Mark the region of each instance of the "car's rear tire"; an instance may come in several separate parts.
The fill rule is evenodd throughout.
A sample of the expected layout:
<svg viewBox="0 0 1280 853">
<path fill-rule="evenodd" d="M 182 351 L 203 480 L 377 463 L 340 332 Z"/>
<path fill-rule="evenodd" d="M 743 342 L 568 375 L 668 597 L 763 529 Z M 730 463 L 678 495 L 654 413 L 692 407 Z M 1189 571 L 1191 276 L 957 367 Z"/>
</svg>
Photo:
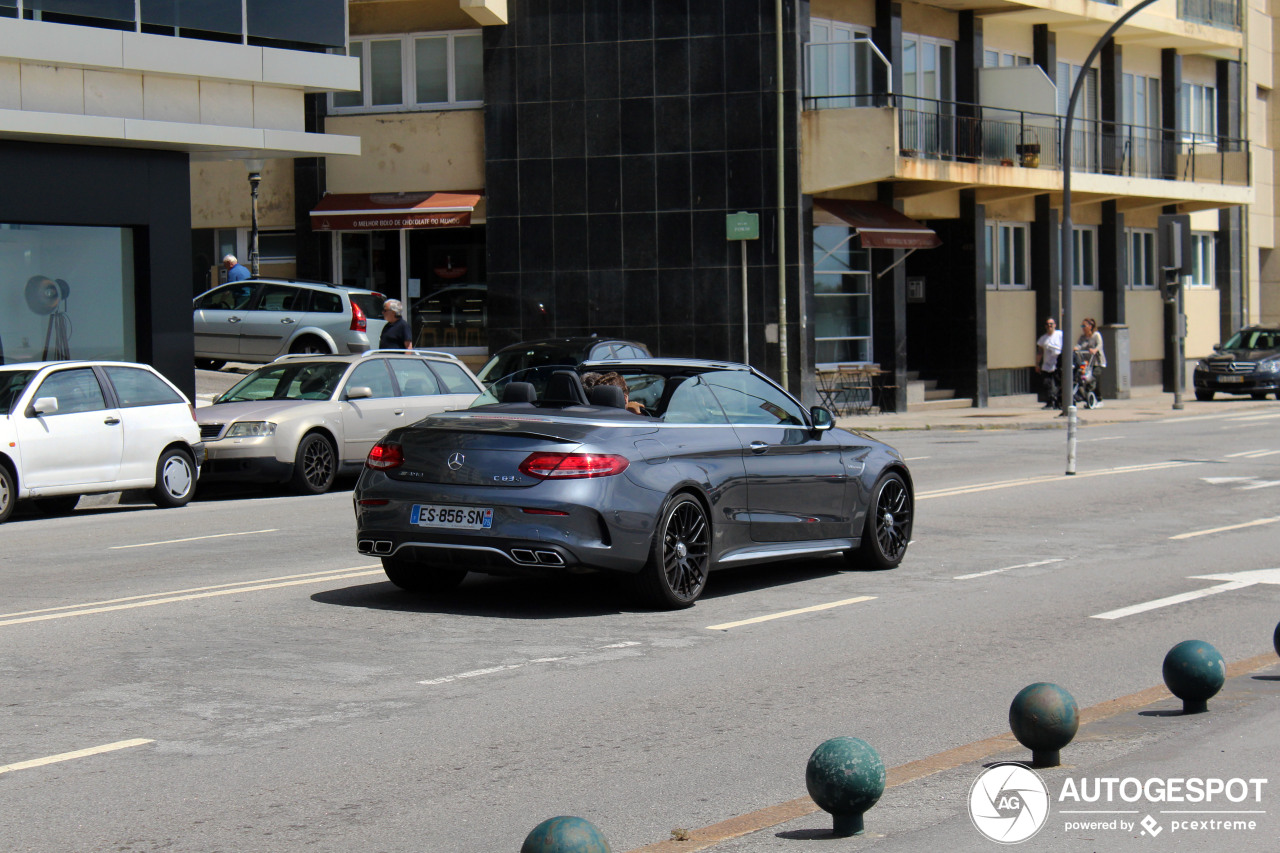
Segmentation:
<svg viewBox="0 0 1280 853">
<path fill-rule="evenodd" d="M 216 371 L 221 369 L 226 364 L 225 360 L 202 358 L 195 358 L 195 364 L 197 368 L 202 369 Z"/>
<path fill-rule="evenodd" d="M 1259 400 L 1257 401 L 1265 400 L 1267 396 L 1267 392 L 1251 392 L 1250 396 L 1252 400 Z"/>
<path fill-rule="evenodd" d="M 12 473 L 6 465 L 0 463 L 0 523 L 7 521 L 12 514 L 17 501 L 17 494 L 16 481 Z"/>
<path fill-rule="evenodd" d="M 860 569 L 881 570 L 896 568 L 904 558 L 910 539 L 914 513 L 913 499 L 904 479 L 899 473 L 891 471 L 881 476 L 873 488 L 859 548 L 845 553 L 851 565 Z"/>
<path fill-rule="evenodd" d="M 195 492 L 197 476 L 196 468 L 189 452 L 179 448 L 169 448 L 160 455 L 156 468 L 156 484 L 150 491 L 150 497 L 157 506 L 163 508 L 175 508 L 183 506 L 190 502 Z"/>
<path fill-rule="evenodd" d="M 290 353 L 301 354 L 328 355 L 332 353 L 324 342 L 315 337 L 303 337 L 294 342 L 290 348 Z"/>
<path fill-rule="evenodd" d="M 57 516 L 69 514 L 74 510 L 80 499 L 79 494 L 43 497 L 35 499 L 31 502 L 44 514 L 50 516 Z"/>
<path fill-rule="evenodd" d="M 669 500 L 660 515 L 651 546 L 649 560 L 633 581 L 636 591 L 647 604 L 666 609 L 682 609 L 692 606 L 704 591 L 710 566 L 711 526 L 701 503 L 689 493 L 679 493 Z"/>
<path fill-rule="evenodd" d="M 1197 401 L 1206 402 L 1214 400 L 1215 392 L 1212 390 L 1196 389 L 1194 393 Z M 1278 398 L 1280 398 L 1280 394 L 1278 394 Z"/>
<path fill-rule="evenodd" d="M 443 592 L 456 588 L 466 576 L 467 570 L 440 568 L 432 565 L 394 557 L 381 557 L 384 571 L 391 583 L 403 590 L 415 593 L 436 593 Z"/>
<path fill-rule="evenodd" d="M 337 453 L 331 441 L 321 433 L 313 432 L 303 437 L 296 452 L 292 483 L 297 490 L 307 494 L 321 494 L 327 492 L 333 485 L 337 471 Z"/>
</svg>

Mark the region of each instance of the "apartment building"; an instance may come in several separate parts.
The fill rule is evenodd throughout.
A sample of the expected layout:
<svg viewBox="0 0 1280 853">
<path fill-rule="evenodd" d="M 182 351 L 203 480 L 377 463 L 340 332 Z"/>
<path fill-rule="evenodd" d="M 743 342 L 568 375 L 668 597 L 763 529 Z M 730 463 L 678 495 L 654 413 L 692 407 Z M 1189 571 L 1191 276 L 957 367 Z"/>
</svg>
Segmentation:
<svg viewBox="0 0 1280 853">
<path fill-rule="evenodd" d="M 296 2 L 177 0 L 0 0 L 0 157 L 7 188 L 0 199 L 0 358 L 7 362 L 73 357 L 148 361 L 191 392 L 192 162 L 223 161 L 246 177 L 245 160 L 359 152 L 359 139 L 305 132 L 303 103 L 307 91 L 357 88 L 355 62 L 326 52 L 346 45 L 346 12 L 343 0 Z"/>
<path fill-rule="evenodd" d="M 1130 19 L 1087 72 L 1081 67 L 1101 34 L 1130 7 L 1091 0 L 949 0 L 932 4 L 875 0 L 458 0 L 349 0 L 349 52 L 362 66 L 361 91 L 311 97 L 310 128 L 362 139 L 362 156 L 315 158 L 278 166 L 264 228 L 281 232 L 281 270 L 377 288 L 410 304 L 418 342 L 474 356 L 519 339 L 589 333 L 640 339 L 663 355 L 748 359 L 812 400 L 815 371 L 826 365 L 873 362 L 883 369 L 884 405 L 902 409 L 919 399 L 912 378 L 932 379 L 976 405 L 1036 389 L 1034 342 L 1044 317 L 1060 311 L 1059 241 L 1063 196 L 1063 116 L 1071 87 L 1084 76 L 1072 136 L 1072 317 L 1096 317 L 1113 349 L 1107 393 L 1172 382 L 1177 364 L 1168 339 L 1178 320 L 1160 295 L 1156 225 L 1160 213 L 1191 214 L 1196 263 L 1186 291 L 1186 354 L 1192 362 L 1239 325 L 1278 314 L 1270 144 L 1271 20 L 1264 7 L 1247 9 L 1237 0 L 1161 0 Z M 211 205 L 200 240 L 244 241 L 244 223 Z M 727 226 L 740 213 L 756 214 L 759 231 L 742 241 Z M 240 179 L 229 173 L 206 184 L 220 189 Z"/>
</svg>

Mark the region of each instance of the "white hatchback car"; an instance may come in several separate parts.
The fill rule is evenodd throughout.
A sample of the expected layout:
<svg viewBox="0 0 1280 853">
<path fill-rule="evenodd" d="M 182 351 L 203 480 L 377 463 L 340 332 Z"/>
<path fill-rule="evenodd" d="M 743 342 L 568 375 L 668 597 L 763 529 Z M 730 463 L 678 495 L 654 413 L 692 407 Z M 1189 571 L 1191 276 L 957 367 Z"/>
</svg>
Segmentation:
<svg viewBox="0 0 1280 853">
<path fill-rule="evenodd" d="M 376 350 L 357 356 L 286 355 L 254 371 L 207 406 L 195 410 L 208 455 L 203 479 L 287 483 L 303 494 L 319 494 L 330 490 L 338 473 L 360 471 L 372 446 L 391 429 L 415 422 L 431 414 L 468 407 L 483 389 L 473 374 L 452 354 L 420 350 Z"/>
<path fill-rule="evenodd" d="M 10 364 L 0 366 L 0 523 L 8 519 L 18 500 L 30 499 L 47 513 L 70 512 L 81 495 L 147 488 L 153 501 L 160 507 L 179 507 L 189 502 L 194 494 L 204 452 L 190 400 L 149 365 L 106 361 L 72 361 Z"/>
</svg>

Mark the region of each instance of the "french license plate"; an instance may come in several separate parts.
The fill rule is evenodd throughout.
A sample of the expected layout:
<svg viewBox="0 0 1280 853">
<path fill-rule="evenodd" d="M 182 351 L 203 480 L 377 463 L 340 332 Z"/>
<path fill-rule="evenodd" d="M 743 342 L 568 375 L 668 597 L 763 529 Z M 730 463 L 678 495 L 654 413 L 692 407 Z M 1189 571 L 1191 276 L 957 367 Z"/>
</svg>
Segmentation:
<svg viewBox="0 0 1280 853">
<path fill-rule="evenodd" d="M 410 523 L 416 526 L 462 529 L 491 529 L 493 520 L 493 508 L 487 508 L 441 505 L 413 505 Z"/>
<path fill-rule="evenodd" d="M 1235 375 L 1226 375 L 1218 378 L 1221 383 L 1241 383 L 1245 380 L 1243 376 Z"/>
</svg>

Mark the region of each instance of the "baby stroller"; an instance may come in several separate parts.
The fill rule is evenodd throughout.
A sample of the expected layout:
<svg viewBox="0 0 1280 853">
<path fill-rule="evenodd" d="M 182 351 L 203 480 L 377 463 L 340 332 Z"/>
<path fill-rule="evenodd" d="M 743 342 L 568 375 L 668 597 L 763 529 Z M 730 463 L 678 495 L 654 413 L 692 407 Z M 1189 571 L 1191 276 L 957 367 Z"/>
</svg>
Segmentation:
<svg viewBox="0 0 1280 853">
<path fill-rule="evenodd" d="M 1073 350 L 1074 381 L 1075 389 L 1073 400 L 1075 404 L 1082 405 L 1089 410 L 1101 405 L 1095 366 L 1089 352 L 1078 350 Z"/>
</svg>

